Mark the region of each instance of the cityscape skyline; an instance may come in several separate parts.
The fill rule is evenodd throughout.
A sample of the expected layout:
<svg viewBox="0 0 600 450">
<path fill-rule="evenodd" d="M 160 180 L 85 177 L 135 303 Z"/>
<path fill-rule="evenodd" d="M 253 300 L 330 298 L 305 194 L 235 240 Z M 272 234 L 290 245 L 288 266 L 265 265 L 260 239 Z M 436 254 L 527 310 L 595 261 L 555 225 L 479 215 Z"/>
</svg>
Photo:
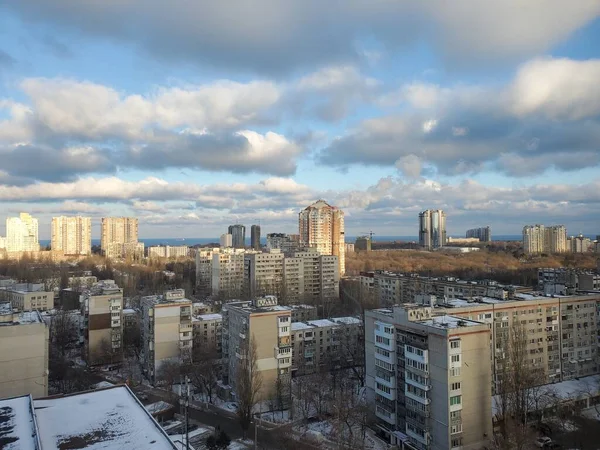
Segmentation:
<svg viewBox="0 0 600 450">
<path fill-rule="evenodd" d="M 487 9 L 478 4 L 451 15 L 422 4 L 406 15 L 404 2 L 389 2 L 367 13 L 369 3 L 359 0 L 341 17 L 327 5 L 296 2 L 287 10 L 278 6 L 267 15 L 257 13 L 265 4 L 259 2 L 243 15 L 253 18 L 240 28 L 217 6 L 207 12 L 190 3 L 174 9 L 161 4 L 152 14 L 133 14 L 120 3 L 104 5 L 100 12 L 83 3 L 61 15 L 51 6 L 38 10 L 30 0 L 2 6 L 0 28 L 7 31 L 0 54 L 0 147 L 4 162 L 0 177 L 0 204 L 8 217 L 28 210 L 45 228 L 52 216 L 73 215 L 138 217 L 142 237 L 220 236 L 224 227 L 235 222 L 250 225 L 260 219 L 264 231 L 293 232 L 297 210 L 321 197 L 345 210 L 350 236 L 372 229 L 380 235 L 414 235 L 414 215 L 425 209 L 443 209 L 449 216 L 448 235 L 458 235 L 485 222 L 499 234 L 517 234 L 526 223 L 561 223 L 574 233 L 593 234 L 600 218 L 598 193 L 600 157 L 596 148 L 600 110 L 595 81 L 600 77 L 598 3 L 535 5 L 525 11 L 506 1 Z M 342 38 L 323 47 L 322 20 L 339 19 Z M 385 18 L 395 16 L 409 19 L 412 26 L 390 25 Z M 207 47 L 199 30 L 210 30 L 214 39 Z M 302 27 L 290 26 L 300 16 Z M 99 26 L 86 27 L 89 19 Z M 49 238 L 49 229 L 39 236 Z"/>
</svg>

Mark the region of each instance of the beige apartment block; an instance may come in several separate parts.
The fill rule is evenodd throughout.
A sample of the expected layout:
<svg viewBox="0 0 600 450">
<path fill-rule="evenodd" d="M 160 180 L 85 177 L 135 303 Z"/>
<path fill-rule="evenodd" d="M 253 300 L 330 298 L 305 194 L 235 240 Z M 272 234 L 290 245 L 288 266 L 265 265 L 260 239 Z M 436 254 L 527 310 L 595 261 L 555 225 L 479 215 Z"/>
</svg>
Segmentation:
<svg viewBox="0 0 600 450">
<path fill-rule="evenodd" d="M 257 366 L 262 378 L 262 386 L 257 399 L 262 400 L 274 398 L 276 382 L 279 376 L 283 383 L 286 400 L 291 394 L 290 384 L 291 380 L 292 352 L 291 339 L 291 308 L 278 305 L 275 297 L 270 296 L 256 299 L 252 302 L 233 302 L 224 305 L 222 310 L 223 344 L 223 358 L 228 361 L 227 374 L 227 380 L 235 394 L 236 378 L 238 366 L 244 359 L 252 339 L 255 343 Z"/>
<path fill-rule="evenodd" d="M 316 249 L 321 255 L 332 255 L 337 256 L 338 260 L 340 277 L 345 274 L 345 239 L 344 212 L 340 209 L 327 203 L 323 200 L 319 200 L 309 206 L 299 213 L 299 226 L 300 242 L 302 246 Z"/>
<path fill-rule="evenodd" d="M 222 354 L 222 315 L 217 313 L 209 313 L 205 314 L 196 315 L 192 318 L 193 332 L 193 358 L 197 358 L 212 357 L 221 358 Z"/>
<path fill-rule="evenodd" d="M 101 249 L 103 254 L 110 258 L 121 258 L 126 250 L 133 251 L 137 250 L 138 236 L 138 219 L 130 217 L 108 217 L 102 218 L 101 225 Z M 122 244 L 130 244 L 126 247 Z M 142 257 L 143 255 L 143 247 L 142 249 Z"/>
<path fill-rule="evenodd" d="M 292 322 L 291 328 L 292 332 L 292 373 L 299 375 L 309 374 L 325 370 L 345 368 L 364 364 L 362 359 L 364 344 L 362 327 L 363 323 L 361 319 L 353 317 L 341 317 L 337 318 L 309 320 L 305 322 Z"/>
<path fill-rule="evenodd" d="M 432 308 L 412 305 L 402 305 L 387 309 L 370 310 L 365 312 L 365 344 L 367 396 L 374 406 L 376 425 L 393 445 L 409 444 L 401 448 L 414 448 L 424 450 L 446 450 L 451 449 L 478 450 L 488 445 L 492 436 L 490 345 L 490 331 L 487 324 L 449 315 L 433 316 Z"/>
<path fill-rule="evenodd" d="M 184 289 L 179 289 L 172 291 L 168 291 L 163 295 L 143 297 L 141 301 L 142 309 L 142 337 L 143 345 L 142 356 L 145 373 L 155 382 L 161 366 L 165 361 L 191 362 L 192 358 L 193 335 L 192 316 L 192 302 L 185 297 Z"/>
<path fill-rule="evenodd" d="M 284 284 L 285 288 L 283 295 L 287 303 L 301 303 L 306 302 L 315 304 L 325 299 L 334 298 L 339 298 L 339 283 L 340 277 L 338 260 L 337 256 L 322 255 L 315 249 L 308 249 L 307 251 L 295 252 L 292 257 L 286 257 L 284 260 Z"/>
<path fill-rule="evenodd" d="M 490 343 L 493 352 L 492 369 L 497 382 L 511 327 L 518 324 L 524 328 L 527 338 L 528 365 L 544 374 L 548 383 L 582 377 L 598 373 L 600 369 L 598 358 L 598 320 L 600 309 L 600 294 L 549 297 L 531 294 L 518 294 L 519 300 L 506 301 L 484 298 L 474 301 L 455 299 L 446 302 L 447 308 L 438 308 L 437 311 L 487 323 L 492 327 L 492 339 Z"/>
<path fill-rule="evenodd" d="M 84 324 L 84 356 L 88 365 L 113 364 L 122 361 L 123 333 L 123 290 L 116 285 L 113 280 L 102 280 L 81 295 L 81 305 Z"/>
<path fill-rule="evenodd" d="M 38 234 L 38 219 L 34 218 L 29 213 L 20 213 L 19 217 L 8 217 L 6 220 L 6 236 L 5 245 L 7 253 L 37 252 L 40 250 Z"/>
<path fill-rule="evenodd" d="M 247 298 L 251 298 L 269 295 L 274 295 L 279 297 L 283 291 L 283 278 L 284 254 L 278 249 L 274 249 L 267 252 L 255 253 L 245 253 L 245 260 L 244 291 Z"/>
<path fill-rule="evenodd" d="M 49 331 L 39 312 L 18 312 L 13 309 L 10 303 L 0 303 L 0 398 L 12 397 L 30 394 L 34 398 L 48 396 L 48 373 Z"/>
<path fill-rule="evenodd" d="M 291 311 L 291 316 L 292 322 L 304 322 L 317 319 L 318 314 L 316 307 L 312 305 L 300 304 L 296 304 L 294 305 L 290 305 Z"/>
<path fill-rule="evenodd" d="M 66 256 L 85 256 L 91 254 L 91 218 L 78 216 L 72 217 L 61 216 L 52 218 L 51 229 L 51 248 L 53 252 L 61 252 Z"/>
<path fill-rule="evenodd" d="M 45 311 L 54 308 L 54 292 L 44 291 L 44 284 L 20 283 L 0 287 L 0 301 L 10 302 L 14 308 L 20 311 L 29 311 L 36 310 Z"/>
</svg>

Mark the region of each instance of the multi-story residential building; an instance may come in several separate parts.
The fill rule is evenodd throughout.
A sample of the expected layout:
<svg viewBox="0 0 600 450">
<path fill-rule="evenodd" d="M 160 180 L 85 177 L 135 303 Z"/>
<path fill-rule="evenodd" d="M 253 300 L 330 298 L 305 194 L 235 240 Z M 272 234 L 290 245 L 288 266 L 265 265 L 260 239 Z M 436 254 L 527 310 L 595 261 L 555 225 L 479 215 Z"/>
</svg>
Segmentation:
<svg viewBox="0 0 600 450">
<path fill-rule="evenodd" d="M 355 251 L 355 244 L 353 243 L 345 243 L 345 254 L 352 253 L 356 252 Z"/>
<path fill-rule="evenodd" d="M 191 362 L 192 358 L 193 338 L 192 313 L 192 302 L 185 297 L 185 291 L 182 289 L 164 292 L 164 295 L 149 296 L 141 298 L 142 316 L 142 362 L 145 372 L 150 379 L 155 381 L 162 364 L 167 361 Z"/>
<path fill-rule="evenodd" d="M 189 246 L 151 246 L 147 248 L 147 256 L 150 258 L 186 258 L 189 254 Z"/>
<path fill-rule="evenodd" d="M 234 248 L 243 249 L 245 248 L 245 226 L 240 224 L 236 224 L 228 226 L 228 234 L 232 234 L 232 245 Z"/>
<path fill-rule="evenodd" d="M 384 309 L 370 310 L 365 312 L 365 361 L 367 396 L 374 406 L 376 425 L 392 444 L 408 443 L 409 448 L 440 450 L 456 449 L 467 450 L 477 450 L 488 445 L 493 435 L 491 408 L 490 330 L 487 324 L 450 315 L 433 316 L 431 308 L 408 305 Z"/>
<path fill-rule="evenodd" d="M 220 359 L 222 355 L 222 315 L 217 313 L 195 315 L 192 319 L 193 331 L 193 358 L 202 357 L 215 357 Z"/>
<path fill-rule="evenodd" d="M 261 230 L 260 225 L 252 225 L 251 228 L 251 248 L 256 250 L 260 250 L 261 246 L 260 240 L 261 238 Z"/>
<path fill-rule="evenodd" d="M 562 381 L 595 374 L 600 370 L 598 354 L 599 330 L 597 315 L 600 305 L 600 293 L 562 297 L 558 296 L 548 297 L 539 295 L 519 293 L 514 300 L 502 300 L 483 298 L 473 301 L 457 299 L 446 301 L 446 308 L 438 308 L 437 311 L 484 322 L 492 327 L 493 334 L 490 342 L 493 352 L 492 369 L 495 381 L 499 381 L 504 355 L 506 351 L 509 330 L 517 326 L 522 326 L 527 337 L 526 348 L 529 358 L 526 362 L 540 374 L 542 381 L 549 382 Z"/>
<path fill-rule="evenodd" d="M 226 373 L 226 382 L 235 390 L 239 364 L 243 364 L 249 354 L 250 350 L 254 344 L 257 351 L 255 355 L 257 367 L 261 374 L 262 382 L 261 388 L 257 396 L 257 400 L 265 400 L 274 397 L 278 378 L 283 389 L 283 399 L 287 404 L 291 396 L 290 384 L 291 380 L 292 352 L 291 341 L 291 308 L 277 305 L 277 299 L 273 296 L 256 299 L 251 302 L 234 302 L 223 305 L 222 314 L 222 350 L 224 360 L 228 362 Z"/>
<path fill-rule="evenodd" d="M 275 249 L 280 249 L 282 253 L 287 255 L 300 250 L 299 235 L 292 234 L 276 233 L 267 234 L 266 241 L 266 246 L 268 250 Z"/>
<path fill-rule="evenodd" d="M 38 219 L 34 218 L 29 213 L 20 213 L 19 217 L 10 217 L 6 219 L 6 241 L 5 246 L 7 252 L 36 252 L 40 250 L 38 234 Z"/>
<path fill-rule="evenodd" d="M 2 250 L 6 250 L 6 237 L 4 237 L 0 236 L 0 251 Z"/>
<path fill-rule="evenodd" d="M 78 216 L 72 217 L 61 216 L 52 218 L 51 229 L 51 248 L 53 252 L 61 252 L 66 256 L 86 256 L 91 254 L 91 218 Z"/>
<path fill-rule="evenodd" d="M 458 238 L 452 237 L 447 237 L 447 241 L 446 241 L 448 245 L 452 244 L 461 245 L 472 245 L 477 244 L 481 242 L 479 238 L 475 237 Z"/>
<path fill-rule="evenodd" d="M 207 297 L 212 295 L 221 296 L 231 299 L 234 298 L 240 298 L 243 292 L 244 280 L 244 256 L 246 252 L 244 249 L 237 249 L 228 247 L 223 248 L 199 249 L 196 254 L 196 274 L 197 294 L 202 297 Z"/>
<path fill-rule="evenodd" d="M 579 291 L 596 291 L 600 290 L 600 274 L 589 271 L 569 268 L 540 268 L 538 271 L 538 290 L 542 292 L 546 295 L 572 295 Z"/>
<path fill-rule="evenodd" d="M 492 240 L 491 233 L 491 229 L 490 225 L 485 227 L 476 228 L 467 230 L 465 236 L 467 238 L 477 238 L 481 242 L 491 242 Z"/>
<path fill-rule="evenodd" d="M 371 243 L 372 245 L 371 238 L 368 236 L 361 236 L 356 239 L 355 246 L 355 250 L 358 251 L 371 251 Z"/>
<path fill-rule="evenodd" d="M 425 210 L 419 214 L 419 245 L 428 250 L 443 247 L 446 243 L 446 216 L 443 210 Z"/>
<path fill-rule="evenodd" d="M 303 304 L 297 304 L 295 305 L 290 305 L 291 311 L 291 316 L 292 322 L 305 322 L 311 320 L 316 320 L 318 315 L 317 313 L 317 309 L 315 306 Z"/>
<path fill-rule="evenodd" d="M 7 302 L 0 304 L 0 398 L 11 397 L 30 394 L 34 398 L 48 396 L 48 385 L 49 331 L 39 312 L 19 312 L 13 309 L 12 305 Z"/>
<path fill-rule="evenodd" d="M 577 253 L 586 253 L 593 250 L 594 243 L 591 239 L 586 237 L 581 234 L 577 236 L 572 236 L 568 238 L 566 243 L 566 247 L 570 252 Z"/>
<path fill-rule="evenodd" d="M 416 274 L 408 274 L 386 271 L 360 272 L 360 283 L 362 292 L 366 295 L 372 293 L 379 302 L 379 306 L 391 306 L 395 304 L 413 303 L 416 295 L 423 294 L 431 294 L 440 299 L 487 297 L 498 299 L 512 299 L 515 294 L 530 291 L 530 288 L 521 286 L 506 286 L 491 280 L 468 281 L 452 277 L 427 277 Z"/>
<path fill-rule="evenodd" d="M 220 237 L 220 247 L 225 248 L 231 247 L 233 246 L 232 235 L 227 233 L 226 234 L 222 234 Z"/>
<path fill-rule="evenodd" d="M 44 311 L 54 308 L 54 292 L 46 291 L 44 285 L 39 283 L 8 283 L 0 288 L 0 300 L 11 303 L 12 307 L 20 311 L 30 311 L 35 310 Z"/>
<path fill-rule="evenodd" d="M 302 322 L 292 322 L 292 372 L 301 375 L 308 374 L 320 371 L 354 366 L 364 364 L 363 355 L 364 344 L 362 328 L 363 324 L 361 319 L 353 317 L 341 317 L 328 319 L 315 319 Z"/>
<path fill-rule="evenodd" d="M 284 262 L 284 290 L 283 295 L 287 303 L 302 303 L 306 302 L 315 304 L 327 299 L 339 298 L 339 281 L 340 277 L 337 256 L 322 255 L 315 249 L 308 249 L 307 251 L 295 252 L 292 257 L 285 257 Z"/>
<path fill-rule="evenodd" d="M 108 217 L 101 220 L 101 249 L 103 254 L 110 258 L 120 258 L 124 256 L 125 251 L 136 251 L 138 248 L 138 219 L 129 217 Z M 124 244 L 129 244 L 125 248 Z"/>
<path fill-rule="evenodd" d="M 339 265 L 339 273 L 342 277 L 345 272 L 345 243 L 344 212 L 339 208 L 329 205 L 323 200 L 319 200 L 309 206 L 299 213 L 299 227 L 300 241 L 302 246 L 316 249 L 320 254 L 337 256 Z"/>
<path fill-rule="evenodd" d="M 81 304 L 83 320 L 84 356 L 89 366 L 101 364 L 112 364 L 122 359 L 123 337 L 123 290 L 116 285 L 113 280 L 103 280 L 95 285 L 90 289 L 81 294 Z"/>
<path fill-rule="evenodd" d="M 547 227 L 543 225 L 536 225 L 523 227 L 523 246 L 524 252 L 528 254 L 551 253 L 558 253 L 570 251 L 567 245 L 567 233 L 566 229 L 563 225 L 559 225 Z"/>
<path fill-rule="evenodd" d="M 264 253 L 245 253 L 245 257 L 244 291 L 247 298 L 251 298 L 268 295 L 274 295 L 279 297 L 284 289 L 283 282 L 284 255 L 278 248 Z"/>
</svg>

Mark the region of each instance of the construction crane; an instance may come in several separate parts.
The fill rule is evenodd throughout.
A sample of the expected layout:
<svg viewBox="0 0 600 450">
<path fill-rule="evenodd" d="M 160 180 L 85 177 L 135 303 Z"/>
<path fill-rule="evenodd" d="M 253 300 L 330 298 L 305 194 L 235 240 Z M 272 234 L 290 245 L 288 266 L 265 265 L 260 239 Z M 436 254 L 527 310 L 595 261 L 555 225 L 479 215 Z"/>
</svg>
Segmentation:
<svg viewBox="0 0 600 450">
<path fill-rule="evenodd" d="M 368 236 L 369 236 L 370 241 L 373 242 L 373 237 L 375 234 L 372 230 L 368 232 L 361 232 L 363 235 Z"/>
</svg>

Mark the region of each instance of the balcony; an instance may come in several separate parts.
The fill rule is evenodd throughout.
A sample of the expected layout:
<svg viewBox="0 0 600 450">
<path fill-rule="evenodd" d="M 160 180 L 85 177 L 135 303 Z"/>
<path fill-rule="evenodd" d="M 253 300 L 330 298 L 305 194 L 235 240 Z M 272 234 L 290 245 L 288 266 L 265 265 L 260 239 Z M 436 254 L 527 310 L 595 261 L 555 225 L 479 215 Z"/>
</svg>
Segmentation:
<svg viewBox="0 0 600 450">
<path fill-rule="evenodd" d="M 425 406 L 429 406 L 432 400 L 426 397 L 421 397 L 406 390 L 405 391 L 405 396 Z"/>
<path fill-rule="evenodd" d="M 192 323 L 190 322 L 183 322 L 185 323 L 180 323 L 179 328 L 180 333 L 187 332 L 191 332 L 192 330 Z"/>
</svg>

